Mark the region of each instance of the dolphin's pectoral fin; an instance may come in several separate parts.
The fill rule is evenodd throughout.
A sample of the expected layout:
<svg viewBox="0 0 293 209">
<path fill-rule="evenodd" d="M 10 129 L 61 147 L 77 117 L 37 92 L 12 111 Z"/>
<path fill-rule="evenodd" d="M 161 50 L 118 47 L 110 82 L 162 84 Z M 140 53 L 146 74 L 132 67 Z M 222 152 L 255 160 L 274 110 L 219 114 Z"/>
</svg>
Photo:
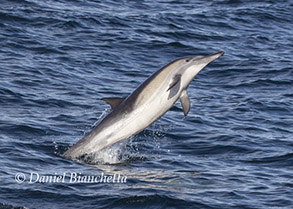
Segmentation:
<svg viewBox="0 0 293 209">
<path fill-rule="evenodd" d="M 187 92 L 187 90 L 183 90 L 180 96 L 180 101 L 183 108 L 184 116 L 185 117 L 186 117 L 190 109 L 190 102 Z"/>
<path fill-rule="evenodd" d="M 167 91 L 170 91 L 168 98 L 169 99 L 170 99 L 175 96 L 178 92 L 180 88 L 181 79 L 181 75 L 177 75 L 179 74 L 175 75 L 172 82 L 169 87 Z"/>
<path fill-rule="evenodd" d="M 111 98 L 104 98 L 100 99 L 108 103 L 111 107 L 111 109 L 113 109 L 120 104 L 127 98 L 125 97 L 126 98 L 121 98 L 113 97 Z"/>
</svg>

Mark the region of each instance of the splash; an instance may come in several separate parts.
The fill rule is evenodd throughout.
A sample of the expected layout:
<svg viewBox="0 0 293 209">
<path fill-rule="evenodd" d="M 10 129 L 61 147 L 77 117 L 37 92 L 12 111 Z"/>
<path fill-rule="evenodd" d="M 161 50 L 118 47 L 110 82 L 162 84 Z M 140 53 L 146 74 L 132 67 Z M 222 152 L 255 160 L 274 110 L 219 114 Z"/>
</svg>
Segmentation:
<svg viewBox="0 0 293 209">
<path fill-rule="evenodd" d="M 167 126 L 153 125 L 149 129 L 145 130 L 139 134 L 121 142 L 114 144 L 111 146 L 97 152 L 93 154 L 87 155 L 79 159 L 84 163 L 92 165 L 101 165 L 101 164 L 105 165 L 126 164 L 147 160 L 148 156 L 155 157 L 159 157 L 162 150 L 160 145 L 163 138 L 166 137 L 166 132 L 175 127 L 171 126 Z"/>
<path fill-rule="evenodd" d="M 124 164 L 128 164 L 130 159 L 140 154 L 135 146 L 132 142 L 133 141 L 133 137 L 130 138 L 130 139 L 114 144 L 111 146 L 104 148 L 104 149 L 94 153 L 83 156 L 79 159 L 80 162 L 85 163 L 91 165 L 105 165 Z"/>
<path fill-rule="evenodd" d="M 149 128 L 134 136 L 105 148 L 104 149 L 94 153 L 82 156 L 76 161 L 91 165 L 104 165 L 127 164 L 139 161 L 143 161 L 147 159 L 147 156 L 156 157 L 161 154 L 161 140 L 166 137 L 168 131 L 175 127 L 168 125 L 169 126 L 154 124 L 149 127 Z M 56 140 L 52 140 L 54 147 L 54 154 L 61 156 L 61 154 L 67 150 L 68 146 L 57 144 Z M 108 109 L 105 109 L 92 126 L 92 128 L 96 126 L 108 113 Z"/>
</svg>

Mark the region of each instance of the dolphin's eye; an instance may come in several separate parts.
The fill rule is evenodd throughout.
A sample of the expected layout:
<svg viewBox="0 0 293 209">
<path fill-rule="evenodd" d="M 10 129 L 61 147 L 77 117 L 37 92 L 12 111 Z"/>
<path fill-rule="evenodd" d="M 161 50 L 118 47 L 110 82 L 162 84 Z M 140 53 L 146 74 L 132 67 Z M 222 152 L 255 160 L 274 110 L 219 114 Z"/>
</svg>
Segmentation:
<svg viewBox="0 0 293 209">
<path fill-rule="evenodd" d="M 186 59 L 185 62 L 189 62 L 190 60 L 191 59 Z"/>
</svg>

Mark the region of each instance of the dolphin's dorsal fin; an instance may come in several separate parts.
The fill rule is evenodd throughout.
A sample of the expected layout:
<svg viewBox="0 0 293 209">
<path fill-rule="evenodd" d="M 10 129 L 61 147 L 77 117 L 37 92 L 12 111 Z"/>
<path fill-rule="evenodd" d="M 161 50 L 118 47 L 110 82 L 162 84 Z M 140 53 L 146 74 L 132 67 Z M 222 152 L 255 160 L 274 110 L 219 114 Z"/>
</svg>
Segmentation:
<svg viewBox="0 0 293 209">
<path fill-rule="evenodd" d="M 123 102 L 126 98 L 127 97 L 121 98 L 114 97 L 110 97 L 108 98 L 102 98 L 101 100 L 105 101 L 106 102 L 110 105 L 112 110 L 117 106 Z"/>
<path fill-rule="evenodd" d="M 186 117 L 190 109 L 190 102 L 187 92 L 187 90 L 183 90 L 180 96 L 180 101 L 183 109 L 184 115 L 184 117 Z"/>
<path fill-rule="evenodd" d="M 169 91 L 170 91 L 168 98 L 169 99 L 170 99 L 175 96 L 178 92 L 180 88 L 181 82 L 181 75 L 177 74 L 178 75 L 175 75 L 173 79 L 171 84 L 170 84 L 168 89 L 166 90 Z"/>
</svg>

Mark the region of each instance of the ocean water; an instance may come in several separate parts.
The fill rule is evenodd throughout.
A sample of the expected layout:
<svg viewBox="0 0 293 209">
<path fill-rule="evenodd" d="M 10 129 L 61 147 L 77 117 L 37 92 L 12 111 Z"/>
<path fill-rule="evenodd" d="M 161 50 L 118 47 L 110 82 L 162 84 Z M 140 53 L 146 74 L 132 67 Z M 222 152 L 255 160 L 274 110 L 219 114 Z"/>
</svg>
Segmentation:
<svg viewBox="0 0 293 209">
<path fill-rule="evenodd" d="M 165 0 L 113 1 L 81 0 L 1 0 L 0 9 L 0 208 L 225 208 L 293 208 L 293 5 L 292 1 L 255 1 L 233 0 L 198 1 Z M 174 59 L 188 55 L 206 55 L 225 50 L 225 55 L 210 64 L 193 80 L 188 89 L 192 108 L 185 119 L 179 102 L 159 120 L 145 130 L 129 139 L 102 150 L 91 164 L 63 159 L 60 155 L 92 129 L 110 110 L 109 106 L 99 99 L 103 97 L 127 96 L 155 71 Z"/>
</svg>

